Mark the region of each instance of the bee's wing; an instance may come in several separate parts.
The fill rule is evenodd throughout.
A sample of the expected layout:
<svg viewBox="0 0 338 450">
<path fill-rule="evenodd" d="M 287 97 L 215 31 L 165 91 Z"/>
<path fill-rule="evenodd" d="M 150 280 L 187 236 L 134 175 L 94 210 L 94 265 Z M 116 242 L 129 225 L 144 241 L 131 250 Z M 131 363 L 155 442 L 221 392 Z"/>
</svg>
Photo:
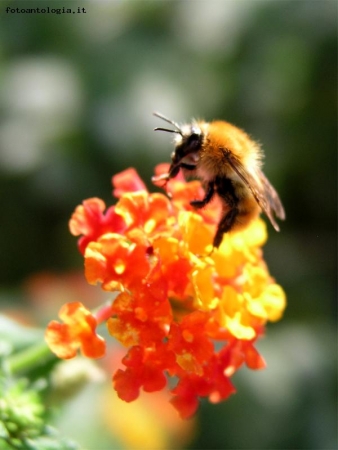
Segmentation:
<svg viewBox="0 0 338 450">
<path fill-rule="evenodd" d="M 274 217 L 274 213 L 279 218 L 283 220 L 285 219 L 285 211 L 277 193 L 264 174 L 259 168 L 255 169 L 255 176 L 246 170 L 244 166 L 236 156 L 229 151 L 225 151 L 224 153 L 228 163 L 250 190 L 264 213 L 266 214 L 276 231 L 279 231 L 279 227 Z"/>
<path fill-rule="evenodd" d="M 279 219 L 284 220 L 285 218 L 285 213 L 284 208 L 278 195 L 276 191 L 264 174 L 261 169 L 257 168 L 257 174 L 263 184 L 264 188 L 265 195 L 273 211 Z"/>
</svg>

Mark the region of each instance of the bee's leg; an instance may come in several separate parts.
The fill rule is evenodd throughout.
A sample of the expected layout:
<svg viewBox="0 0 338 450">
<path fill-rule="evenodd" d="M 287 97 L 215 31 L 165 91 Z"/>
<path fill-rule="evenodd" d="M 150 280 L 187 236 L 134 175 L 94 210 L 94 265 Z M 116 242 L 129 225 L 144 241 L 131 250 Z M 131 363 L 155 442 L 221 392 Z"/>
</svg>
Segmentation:
<svg viewBox="0 0 338 450">
<path fill-rule="evenodd" d="M 200 200 L 194 200 L 189 203 L 196 208 L 201 208 L 205 206 L 206 204 L 210 202 L 215 192 L 214 185 L 214 181 L 210 181 L 207 186 L 205 195 L 204 199 Z"/>
<path fill-rule="evenodd" d="M 233 208 L 224 215 L 219 224 L 213 242 L 213 246 L 217 248 L 219 247 L 222 241 L 223 237 L 223 235 L 227 232 L 231 230 L 238 214 L 238 210 L 237 208 Z"/>
<path fill-rule="evenodd" d="M 189 171 L 191 171 L 195 170 L 196 167 L 197 166 L 184 163 L 172 163 L 169 169 L 169 171 L 167 175 L 168 177 L 168 179 L 175 178 L 179 172 L 180 169 L 183 168 Z"/>
<path fill-rule="evenodd" d="M 217 192 L 219 196 L 225 203 L 227 207 L 225 215 L 222 218 L 219 223 L 213 242 L 214 247 L 219 247 L 222 241 L 224 233 L 225 233 L 231 230 L 236 220 L 238 213 L 238 204 L 239 200 L 236 195 L 234 187 L 230 179 L 217 177 L 215 181 L 216 187 Z"/>
</svg>

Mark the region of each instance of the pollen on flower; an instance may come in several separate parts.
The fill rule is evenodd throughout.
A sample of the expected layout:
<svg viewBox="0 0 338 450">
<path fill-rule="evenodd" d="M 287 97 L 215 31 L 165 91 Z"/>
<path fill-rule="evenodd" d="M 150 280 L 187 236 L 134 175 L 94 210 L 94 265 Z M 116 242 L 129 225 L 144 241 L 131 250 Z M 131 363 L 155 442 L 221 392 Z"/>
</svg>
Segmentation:
<svg viewBox="0 0 338 450">
<path fill-rule="evenodd" d="M 196 375 L 201 376 L 203 375 L 203 369 L 201 365 L 196 361 L 192 354 L 186 353 L 182 353 L 184 354 L 178 355 L 176 359 L 179 366 L 187 372 L 195 373 Z"/>
<path fill-rule="evenodd" d="M 146 311 L 142 307 L 138 307 L 136 308 L 135 309 L 135 317 L 141 321 L 145 322 L 148 318 L 148 315 Z"/>
<path fill-rule="evenodd" d="M 156 221 L 154 219 L 150 219 L 146 221 L 144 225 L 144 231 L 148 234 L 152 232 L 156 226 Z"/>
<path fill-rule="evenodd" d="M 242 231 L 225 234 L 219 249 L 213 249 L 212 242 L 219 219 L 221 206 L 216 198 L 205 208 L 195 210 L 189 202 L 205 197 L 200 181 L 185 182 L 181 176 L 167 181 L 166 188 L 170 198 L 163 193 L 149 193 L 134 168 L 113 176 L 113 191 L 118 200 L 115 206 L 106 207 L 102 200 L 94 198 L 85 201 L 75 211 L 70 222 L 71 233 L 79 237 L 79 248 L 85 259 L 85 275 L 89 284 L 99 284 L 105 292 L 118 293 L 108 310 L 96 315 L 105 319 L 109 334 L 129 349 L 122 361 L 125 369 L 119 369 L 113 376 L 113 385 L 120 398 L 128 402 L 135 400 L 142 389 L 149 393 L 165 388 L 169 376 L 178 382 L 173 389 L 171 402 L 184 419 L 196 413 L 200 398 L 207 398 L 213 403 L 223 401 L 236 391 L 231 381 L 232 375 L 244 365 L 254 370 L 265 368 L 265 361 L 255 348 L 256 341 L 264 334 L 266 322 L 280 320 L 287 304 L 284 291 L 269 274 L 261 249 L 267 238 L 266 226 L 261 219 L 256 219 Z M 97 324 L 94 317 L 80 303 L 62 312 L 63 325 L 53 321 L 46 330 L 46 338 L 52 350 L 62 358 L 74 357 L 78 349 L 91 358 L 104 354 L 104 343 L 95 331 Z M 169 165 L 160 165 L 155 170 L 156 175 L 167 173 Z"/>
<path fill-rule="evenodd" d="M 118 339 L 121 344 L 128 347 L 139 344 L 139 334 L 137 329 L 132 328 L 131 324 L 122 322 L 119 318 L 108 318 L 107 325 L 109 333 L 117 339 Z"/>
<path fill-rule="evenodd" d="M 193 342 L 194 338 L 193 334 L 190 332 L 186 330 L 185 329 L 182 333 L 183 338 L 188 342 Z"/>
<path fill-rule="evenodd" d="M 117 274 L 120 275 L 124 272 L 126 268 L 124 260 L 118 259 L 117 260 L 114 264 L 114 269 Z"/>
</svg>

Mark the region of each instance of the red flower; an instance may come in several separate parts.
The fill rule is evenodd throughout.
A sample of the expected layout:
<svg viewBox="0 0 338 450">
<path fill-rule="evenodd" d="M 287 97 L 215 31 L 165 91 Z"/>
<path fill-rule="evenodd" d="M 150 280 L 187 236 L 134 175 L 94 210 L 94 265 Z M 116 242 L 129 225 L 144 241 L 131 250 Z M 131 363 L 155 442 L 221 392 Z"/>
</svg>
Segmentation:
<svg viewBox="0 0 338 450">
<path fill-rule="evenodd" d="M 117 174 L 112 177 L 112 183 L 114 187 L 113 194 L 116 198 L 120 198 L 123 194 L 128 193 L 140 191 L 147 190 L 145 185 L 139 176 L 134 168 L 130 168 L 126 170 Z"/>
<path fill-rule="evenodd" d="M 113 177 L 114 193 L 119 199 L 116 205 L 105 210 L 105 204 L 99 199 L 87 200 L 75 210 L 70 223 L 71 232 L 80 237 L 79 246 L 85 260 L 85 273 L 88 283 L 99 283 L 104 291 L 118 293 L 112 305 L 97 314 L 101 321 L 106 321 L 109 333 L 129 349 L 122 361 L 126 369 L 119 369 L 113 376 L 113 384 L 120 398 L 128 402 L 137 398 L 141 389 L 149 393 L 165 388 L 167 377 L 175 377 L 177 384 L 172 390 L 172 402 L 184 419 L 195 413 L 202 396 L 215 403 L 223 400 L 236 391 L 230 378 L 244 363 L 251 369 L 262 369 L 266 364 L 253 345 L 264 332 L 266 322 L 280 320 L 285 306 L 285 296 L 281 287 L 274 282 L 262 257 L 261 247 L 267 238 L 265 225 L 259 218 L 243 231 L 225 235 L 219 249 L 212 249 L 212 241 L 219 218 L 220 206 L 216 198 L 208 207 L 195 211 L 189 201 L 205 196 L 199 181 L 186 182 L 179 176 L 168 181 L 160 177 L 161 185 L 165 184 L 170 198 L 160 193 L 150 194 L 134 169 L 129 169 Z M 46 337 L 51 349 L 62 358 L 73 357 L 79 347 L 87 356 L 96 357 L 103 355 L 105 345 L 95 333 L 96 319 L 80 304 L 70 304 L 63 313 L 64 325 L 52 321 L 47 330 Z M 169 165 L 160 165 L 156 171 L 157 178 L 167 172 Z"/>
<path fill-rule="evenodd" d="M 108 232 L 112 232 L 123 233 L 126 227 L 122 217 L 116 213 L 115 208 L 111 206 L 104 215 L 103 212 L 106 207 L 104 202 L 97 198 L 90 198 L 92 199 L 85 200 L 82 205 L 78 206 L 70 219 L 69 226 L 71 233 L 75 236 L 82 235 L 78 242 L 78 246 L 81 252 L 84 253 L 84 251 L 89 242 L 94 241 L 102 235 Z"/>
</svg>

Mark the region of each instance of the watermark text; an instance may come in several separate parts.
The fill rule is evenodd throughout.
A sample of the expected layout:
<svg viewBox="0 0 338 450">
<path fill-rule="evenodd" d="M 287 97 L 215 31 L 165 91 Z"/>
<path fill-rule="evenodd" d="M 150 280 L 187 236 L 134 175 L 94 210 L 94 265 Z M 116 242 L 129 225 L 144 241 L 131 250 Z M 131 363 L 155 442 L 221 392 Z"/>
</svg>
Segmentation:
<svg viewBox="0 0 338 450">
<path fill-rule="evenodd" d="M 7 14 L 80 14 L 87 13 L 86 9 L 83 7 L 70 8 L 68 7 L 55 8 L 47 6 L 48 7 L 25 8 L 13 7 L 7 6 L 5 10 Z"/>
</svg>

